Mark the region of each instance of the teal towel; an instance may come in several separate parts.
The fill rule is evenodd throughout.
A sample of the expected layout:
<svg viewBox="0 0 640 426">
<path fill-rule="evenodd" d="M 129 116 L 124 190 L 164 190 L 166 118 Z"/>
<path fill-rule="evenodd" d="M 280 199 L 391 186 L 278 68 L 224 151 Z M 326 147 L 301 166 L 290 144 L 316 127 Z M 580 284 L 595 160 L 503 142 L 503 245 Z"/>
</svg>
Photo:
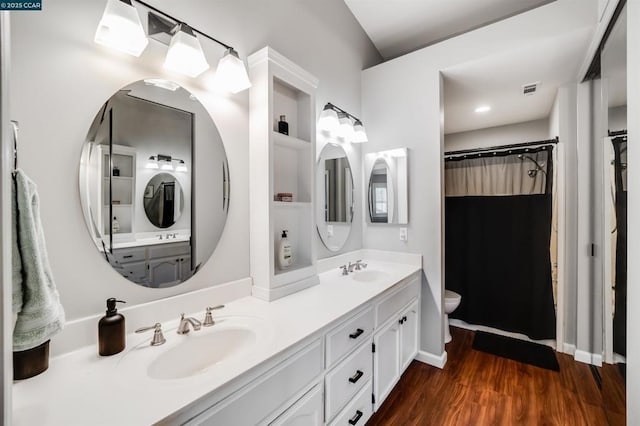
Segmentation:
<svg viewBox="0 0 640 426">
<path fill-rule="evenodd" d="M 13 253 L 13 308 L 17 318 L 13 333 L 13 351 L 22 351 L 36 347 L 48 340 L 64 327 L 65 316 L 54 281 L 48 259 L 43 231 L 39 213 L 39 199 L 35 183 L 29 179 L 22 170 L 16 170 L 13 188 Z"/>
</svg>

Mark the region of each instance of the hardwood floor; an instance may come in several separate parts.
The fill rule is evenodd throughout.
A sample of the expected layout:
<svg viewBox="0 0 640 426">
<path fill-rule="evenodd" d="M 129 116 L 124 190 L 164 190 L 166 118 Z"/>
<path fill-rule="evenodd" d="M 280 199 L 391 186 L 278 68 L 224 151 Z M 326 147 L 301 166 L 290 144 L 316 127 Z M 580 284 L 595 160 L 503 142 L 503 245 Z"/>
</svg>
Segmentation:
<svg viewBox="0 0 640 426">
<path fill-rule="evenodd" d="M 625 388 L 624 381 L 616 366 L 607 365 L 598 370 L 602 376 L 602 391 L 598 386 L 589 365 L 576 362 L 570 355 L 557 353 L 560 372 L 551 371 L 473 350 L 472 345 L 474 332 L 452 327 L 453 342 L 447 344 L 448 362 L 443 370 L 416 361 L 412 363 L 378 412 L 369 420 L 368 425 L 567 425 L 625 425 Z"/>
</svg>

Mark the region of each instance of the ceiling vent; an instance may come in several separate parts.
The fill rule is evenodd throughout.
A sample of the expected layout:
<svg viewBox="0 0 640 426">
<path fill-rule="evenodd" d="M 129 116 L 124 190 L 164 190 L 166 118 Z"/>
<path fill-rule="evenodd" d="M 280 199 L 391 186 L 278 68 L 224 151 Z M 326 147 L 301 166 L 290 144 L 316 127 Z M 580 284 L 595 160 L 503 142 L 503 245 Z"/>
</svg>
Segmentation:
<svg viewBox="0 0 640 426">
<path fill-rule="evenodd" d="M 522 86 L 522 94 L 525 96 L 530 96 L 536 93 L 540 84 L 540 82 L 536 82 L 534 83 L 526 84 Z"/>
</svg>

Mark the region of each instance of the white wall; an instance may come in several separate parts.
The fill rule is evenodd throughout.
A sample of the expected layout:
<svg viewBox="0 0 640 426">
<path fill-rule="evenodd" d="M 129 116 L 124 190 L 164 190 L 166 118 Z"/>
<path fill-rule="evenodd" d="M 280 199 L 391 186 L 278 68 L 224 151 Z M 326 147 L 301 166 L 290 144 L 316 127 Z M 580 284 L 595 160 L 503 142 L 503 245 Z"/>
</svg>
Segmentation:
<svg viewBox="0 0 640 426">
<path fill-rule="evenodd" d="M 445 151 L 451 151 L 491 147 L 543 140 L 549 139 L 549 128 L 550 124 L 548 119 L 537 120 L 524 122 L 457 133 L 446 134 L 444 144 Z"/>
<path fill-rule="evenodd" d="M 608 129 L 612 131 L 618 131 L 622 130 L 627 129 L 627 106 L 619 106 L 615 107 L 609 108 L 608 113 Z"/>
<path fill-rule="evenodd" d="M 580 12 L 591 17 L 593 11 L 583 7 L 579 0 L 566 0 L 556 2 L 425 48 L 369 69 L 363 73 L 363 118 L 366 122 L 370 143 L 363 147 L 365 153 L 406 146 L 410 148 L 409 169 L 409 208 L 408 243 L 399 241 L 397 226 L 373 226 L 364 224 L 364 248 L 380 248 L 422 253 L 424 266 L 421 349 L 436 355 L 443 353 L 441 309 L 444 274 L 443 261 L 442 177 L 444 138 L 441 131 L 443 122 L 442 93 L 440 70 L 512 49 L 519 49 L 542 34 L 552 38 L 554 31 L 568 31 L 572 26 L 584 24 L 571 20 Z"/>
<path fill-rule="evenodd" d="M 628 263 L 627 325 L 627 423 L 631 425 L 640 423 L 640 363 L 640 328 L 636 325 L 640 324 L 640 262 L 636 261 L 640 258 L 640 223 L 637 219 L 629 221 L 628 232 Z M 636 43 L 631 42 L 627 44 L 627 74 L 628 108 L 629 117 L 635 118 L 629 120 L 628 125 L 628 160 L 630 164 L 640 165 L 640 148 L 637 143 L 640 139 L 640 122 L 636 117 L 640 117 L 640 52 Z M 630 187 L 628 197 L 628 218 L 640 218 L 640 168 L 631 166 L 628 171 L 628 180 L 636 184 Z M 628 1 L 627 6 L 627 39 L 635 41 L 640 40 L 640 1 Z"/>
<path fill-rule="evenodd" d="M 20 164 L 39 186 L 42 219 L 53 271 L 69 320 L 101 312 L 106 298 L 114 296 L 134 304 L 141 303 L 249 276 L 248 198 L 248 92 L 233 96 L 216 93 L 209 87 L 211 73 L 197 80 L 170 74 L 161 68 L 167 48 L 152 40 L 140 59 L 120 54 L 93 43 L 94 34 L 106 3 L 102 0 L 81 1 L 57 0 L 48 3 L 41 13 L 12 13 L 12 74 L 11 107 L 13 115 L 21 124 Z M 229 161 L 232 188 L 229 217 L 218 247 L 209 261 L 196 276 L 184 284 L 168 289 L 149 289 L 134 285 L 114 272 L 98 254 L 84 225 L 78 191 L 78 170 L 82 144 L 94 116 L 100 107 L 115 91 L 132 82 L 149 77 L 170 78 L 196 95 L 212 117 L 222 136 Z M 317 98 L 319 111 L 328 100 L 356 114 L 360 113 L 360 70 L 380 61 L 380 57 L 343 2 L 339 0 L 281 0 L 277 2 L 225 0 L 210 2 L 177 2 L 170 0 L 153 0 L 151 4 L 234 46 L 243 58 L 268 44 L 318 77 L 321 82 Z M 213 67 L 224 50 L 220 46 L 201 38 L 201 42 Z M 358 228 L 350 237 L 348 249 L 361 247 L 361 232 Z"/>
</svg>

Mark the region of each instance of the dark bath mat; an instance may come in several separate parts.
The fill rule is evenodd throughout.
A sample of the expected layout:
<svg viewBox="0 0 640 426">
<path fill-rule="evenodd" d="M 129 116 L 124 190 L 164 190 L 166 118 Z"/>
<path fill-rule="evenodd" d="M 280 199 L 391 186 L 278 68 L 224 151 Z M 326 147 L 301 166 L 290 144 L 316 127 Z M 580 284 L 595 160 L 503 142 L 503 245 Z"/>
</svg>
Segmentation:
<svg viewBox="0 0 640 426">
<path fill-rule="evenodd" d="M 476 331 L 472 347 L 473 349 L 481 351 L 520 362 L 555 371 L 560 371 L 558 362 L 556 358 L 554 350 L 550 347 L 544 345 L 480 331 Z"/>
</svg>

